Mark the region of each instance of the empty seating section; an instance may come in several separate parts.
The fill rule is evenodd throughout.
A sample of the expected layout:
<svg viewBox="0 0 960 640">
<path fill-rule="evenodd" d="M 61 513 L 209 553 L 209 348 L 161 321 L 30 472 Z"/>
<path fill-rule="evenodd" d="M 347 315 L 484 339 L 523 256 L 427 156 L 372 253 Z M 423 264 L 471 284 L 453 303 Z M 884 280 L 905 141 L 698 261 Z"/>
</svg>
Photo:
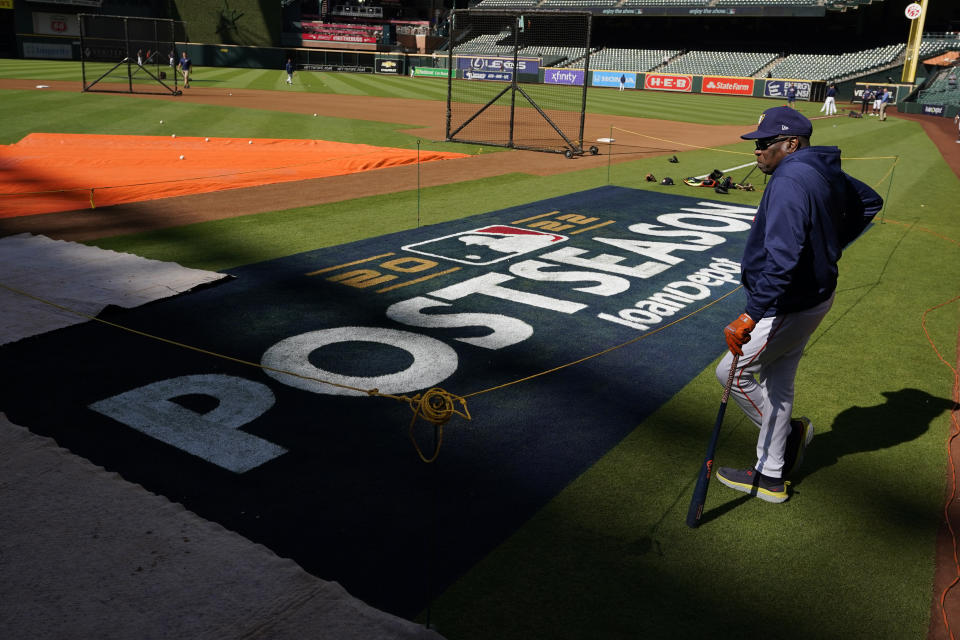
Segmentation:
<svg viewBox="0 0 960 640">
<path fill-rule="evenodd" d="M 944 69 L 938 73 L 937 77 L 932 81 L 930 85 L 920 91 L 917 97 L 917 101 L 922 104 L 960 104 L 960 74 L 955 67 Z"/>
<path fill-rule="evenodd" d="M 512 39 L 508 30 L 497 34 L 484 34 L 458 45 L 454 47 L 453 51 L 454 55 L 492 55 L 496 56 L 513 55 L 513 50 Z M 508 44 L 500 44 L 501 41 Z"/>
<path fill-rule="evenodd" d="M 836 76 L 840 56 L 825 54 L 792 54 L 787 56 L 770 70 L 771 76 L 781 78 L 801 78 L 815 80 L 827 80 Z"/>
<path fill-rule="evenodd" d="M 588 9 L 592 7 L 612 7 L 619 3 L 620 0 L 543 0 L 540 4 L 538 8 L 579 10 Z"/>
<path fill-rule="evenodd" d="M 748 77 L 753 75 L 776 59 L 776 54 L 768 53 L 726 52 L 710 51 L 690 51 L 672 60 L 658 70 L 668 73 L 701 74 Z"/>
<path fill-rule="evenodd" d="M 900 43 L 857 52 L 836 55 L 822 54 L 795 54 L 789 55 L 771 69 L 771 76 L 781 78 L 800 78 L 814 80 L 828 80 L 851 76 L 891 64 L 904 52 L 905 44 Z"/>
<path fill-rule="evenodd" d="M 475 5 L 475 8 L 484 9 L 528 8 L 530 8 L 539 4 L 540 0 L 483 0 Z"/>
<path fill-rule="evenodd" d="M 507 30 L 496 34 L 487 34 L 479 36 L 454 47 L 453 55 L 474 55 L 513 56 L 513 37 Z M 522 47 L 518 53 L 522 57 L 542 57 L 546 63 L 555 66 L 561 66 L 573 60 L 582 59 L 585 48 L 579 47 L 546 46 L 533 44 Z"/>
<path fill-rule="evenodd" d="M 672 57 L 680 52 L 673 50 L 645 50 L 606 48 L 599 51 L 591 53 L 590 62 L 591 69 L 602 70 L 627 71 L 643 72 L 649 71 L 662 64 L 664 59 Z M 584 68 L 584 63 L 582 59 L 567 65 L 573 68 Z"/>
<path fill-rule="evenodd" d="M 921 60 L 943 54 L 949 51 L 960 51 L 960 37 L 953 37 L 951 38 L 924 38 L 921 42 L 919 54 Z"/>
<path fill-rule="evenodd" d="M 746 5 L 773 5 L 780 6 L 784 5 L 793 6 L 815 6 L 824 4 L 822 0 L 716 0 L 715 6 Z"/>
<path fill-rule="evenodd" d="M 778 59 L 778 54 L 766 52 L 730 52 L 695 50 L 691 51 L 612 48 L 601 48 L 591 53 L 590 66 L 594 70 L 640 72 L 655 72 L 744 77 L 767 75 L 776 78 L 828 81 L 854 77 L 900 63 L 906 47 L 903 42 L 860 51 L 838 54 L 790 54 Z M 483 34 L 454 47 L 455 55 L 485 55 L 508 56 L 513 54 L 511 33 L 506 31 L 496 34 Z M 544 65 L 584 68 L 583 50 L 558 46 L 529 45 L 520 49 L 520 55 L 542 58 Z M 487 8 L 513 6 L 527 3 L 553 7 L 598 6 L 598 2 L 608 2 L 622 7 L 664 4 L 667 0 L 483 0 L 480 4 Z M 925 59 L 951 51 L 960 50 L 960 37 L 949 33 L 948 37 L 924 38 L 920 48 L 920 58 Z M 668 0 L 673 4 L 743 4 L 746 0 Z M 781 0 L 796 4 L 823 0 Z M 757 0 L 766 3 L 780 0 Z"/>
<path fill-rule="evenodd" d="M 710 0 L 626 0 L 620 6 L 625 8 L 636 7 L 644 7 L 670 5 L 673 6 L 706 6 L 710 4 Z"/>
<path fill-rule="evenodd" d="M 585 54 L 585 48 L 581 47 L 566 47 L 548 46 L 530 45 L 520 50 L 519 55 L 523 56 L 538 57 L 542 58 L 545 65 L 554 66 L 571 66 L 570 63 L 574 61 L 580 61 L 580 66 L 582 69 L 582 61 Z"/>
<path fill-rule="evenodd" d="M 589 9 L 593 7 L 632 7 L 655 6 L 707 6 L 716 0 L 482 0 L 474 6 L 482 9 L 535 8 L 553 8 Z M 769 3 L 788 2 L 792 4 L 818 4 L 823 0 L 768 0 L 761 3 Z M 747 4 L 754 0 L 739 0 L 734 4 Z"/>
</svg>

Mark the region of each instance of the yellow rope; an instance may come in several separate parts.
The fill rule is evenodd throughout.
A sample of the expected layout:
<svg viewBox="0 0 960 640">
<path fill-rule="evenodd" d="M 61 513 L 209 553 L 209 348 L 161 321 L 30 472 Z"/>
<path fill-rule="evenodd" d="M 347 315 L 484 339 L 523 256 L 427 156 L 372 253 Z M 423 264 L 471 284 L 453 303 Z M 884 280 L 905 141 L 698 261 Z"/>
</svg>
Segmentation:
<svg viewBox="0 0 960 640">
<path fill-rule="evenodd" d="M 468 410 L 466 400 L 462 397 L 456 396 L 438 387 L 430 389 L 422 395 L 418 394 L 411 398 L 409 404 L 414 413 L 409 426 L 409 436 L 420 459 L 426 463 L 433 463 L 438 457 L 443 438 L 443 427 L 454 414 L 458 415 L 468 420 L 472 420 Z M 415 437 L 414 428 L 418 415 L 434 425 L 437 430 L 437 438 L 432 456 L 427 458 L 422 451 Z M 455 409 L 454 403 L 455 399 L 461 403 L 462 411 Z"/>
<path fill-rule="evenodd" d="M 738 155 L 754 156 L 754 153 L 750 152 L 751 153 L 721 149 L 714 147 L 690 144 L 688 143 L 661 138 L 617 127 L 612 128 L 616 130 L 667 143 L 689 147 L 697 149 L 702 149 Z"/>
<path fill-rule="evenodd" d="M 882 178 L 873 185 L 874 188 L 878 186 L 884 182 L 887 178 L 887 177 L 891 175 L 895 167 L 899 161 L 899 156 L 893 156 L 894 161 L 889 168 Z M 868 159 L 867 157 L 863 159 Z"/>
</svg>

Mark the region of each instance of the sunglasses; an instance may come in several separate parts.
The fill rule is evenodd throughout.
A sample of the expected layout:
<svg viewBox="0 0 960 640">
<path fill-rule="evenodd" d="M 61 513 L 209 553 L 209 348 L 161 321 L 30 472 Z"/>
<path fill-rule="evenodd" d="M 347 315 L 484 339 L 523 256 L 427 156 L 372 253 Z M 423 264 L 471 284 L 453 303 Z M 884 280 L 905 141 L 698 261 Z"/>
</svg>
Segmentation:
<svg viewBox="0 0 960 640">
<path fill-rule="evenodd" d="M 778 137 L 759 139 L 755 140 L 755 146 L 757 151 L 763 151 L 767 149 L 771 146 L 775 144 L 783 141 L 788 140 L 796 136 L 787 136 L 785 137 Z"/>
</svg>

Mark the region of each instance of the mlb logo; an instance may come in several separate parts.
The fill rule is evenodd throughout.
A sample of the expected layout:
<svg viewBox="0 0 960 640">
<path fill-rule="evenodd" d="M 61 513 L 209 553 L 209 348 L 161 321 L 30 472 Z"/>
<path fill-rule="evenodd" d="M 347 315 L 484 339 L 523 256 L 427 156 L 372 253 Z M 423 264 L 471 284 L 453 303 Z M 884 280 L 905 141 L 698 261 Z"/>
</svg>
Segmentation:
<svg viewBox="0 0 960 640">
<path fill-rule="evenodd" d="M 404 246 L 402 250 L 422 255 L 464 264 L 480 266 L 492 264 L 541 250 L 568 240 L 568 236 L 503 225 L 493 225 Z"/>
</svg>

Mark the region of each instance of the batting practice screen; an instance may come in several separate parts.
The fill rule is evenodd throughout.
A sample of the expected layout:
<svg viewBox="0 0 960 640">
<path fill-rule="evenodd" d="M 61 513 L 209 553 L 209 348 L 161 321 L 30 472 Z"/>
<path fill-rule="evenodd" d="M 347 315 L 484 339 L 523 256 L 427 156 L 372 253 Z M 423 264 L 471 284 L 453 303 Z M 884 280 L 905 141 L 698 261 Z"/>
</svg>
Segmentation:
<svg viewBox="0 0 960 640">
<path fill-rule="evenodd" d="M 576 12 L 459 10 L 452 13 L 448 50 L 448 85 L 447 140 L 562 153 L 569 155 L 583 154 L 583 132 L 587 77 L 589 72 L 591 14 Z"/>
<path fill-rule="evenodd" d="M 174 66 L 170 65 L 171 54 L 175 63 L 179 56 L 176 43 L 185 41 L 184 22 L 165 19 L 91 14 L 78 14 L 80 33 L 81 65 L 84 91 L 120 91 L 134 93 L 176 93 L 177 74 Z M 113 81 L 104 86 L 93 88 L 108 77 Z M 125 87 L 115 81 L 118 75 L 124 80 Z"/>
</svg>

